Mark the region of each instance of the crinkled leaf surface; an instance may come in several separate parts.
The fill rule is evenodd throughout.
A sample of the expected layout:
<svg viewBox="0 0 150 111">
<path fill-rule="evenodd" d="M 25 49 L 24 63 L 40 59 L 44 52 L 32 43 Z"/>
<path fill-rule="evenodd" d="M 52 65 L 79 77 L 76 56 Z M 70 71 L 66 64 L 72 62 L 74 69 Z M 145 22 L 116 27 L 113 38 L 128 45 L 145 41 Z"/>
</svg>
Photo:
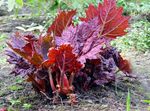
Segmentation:
<svg viewBox="0 0 150 111">
<path fill-rule="evenodd" d="M 59 84 L 58 90 L 60 93 L 64 93 L 65 94 L 69 93 L 72 89 L 70 89 L 71 85 L 73 85 L 69 83 L 70 79 L 68 79 L 66 73 L 71 74 L 70 76 L 71 78 L 72 73 L 76 73 L 77 72 L 81 69 L 82 65 L 78 60 L 77 62 L 77 56 L 73 53 L 73 49 L 70 44 L 65 44 L 61 45 L 57 48 L 50 48 L 49 52 L 48 53 L 48 60 L 42 64 L 44 64 L 44 65 L 51 68 L 52 72 L 53 72 L 57 70 L 55 69 L 60 69 L 56 71 L 60 73 L 57 74 L 59 75 L 56 75 L 56 79 L 55 81 L 57 81 L 57 87 Z M 54 79 L 53 80 L 50 73 L 50 83 L 52 87 L 53 90 L 55 90 L 54 82 L 53 83 Z"/>
<path fill-rule="evenodd" d="M 130 63 L 128 60 L 122 58 L 121 54 L 118 52 L 116 48 L 110 47 L 108 47 L 104 49 L 100 54 L 106 59 L 113 58 L 116 66 L 122 71 L 125 73 L 126 73 L 130 74 L 132 71 Z"/>
<path fill-rule="evenodd" d="M 104 38 L 98 38 L 99 31 L 98 18 L 96 18 L 88 22 L 84 22 L 76 27 L 75 28 L 71 26 L 66 29 L 62 34 L 62 37 L 55 37 L 56 45 L 59 46 L 62 44 L 67 43 L 71 44 L 74 49 L 72 50 L 78 55 L 78 59 L 81 63 L 85 63 L 86 61 L 86 59 L 96 59 L 98 54 L 104 43 Z"/>
<path fill-rule="evenodd" d="M 8 61 L 10 64 L 14 64 L 15 66 L 12 71 L 11 74 L 20 75 L 25 76 L 29 74 L 31 74 L 35 71 L 35 67 L 34 66 L 30 64 L 21 57 L 17 55 L 13 52 L 11 51 L 7 51 L 6 53 L 9 57 Z"/>
<path fill-rule="evenodd" d="M 45 36 L 40 36 L 40 37 L 38 41 L 40 43 L 41 53 L 44 59 L 44 60 L 48 59 L 48 58 L 47 54 L 50 47 L 54 46 L 53 42 L 52 44 L 53 40 L 53 38 L 54 37 L 50 36 L 50 34 L 46 34 Z"/>
<path fill-rule="evenodd" d="M 107 47 L 102 49 L 101 48 L 100 56 L 99 54 L 99 59 L 93 59 L 91 60 L 87 59 L 84 67 L 76 76 L 75 83 L 76 81 L 78 85 L 86 90 L 94 84 L 98 85 L 102 85 L 115 81 L 116 76 L 116 72 L 118 68 L 126 74 L 130 74 L 132 70 L 131 69 L 129 62 L 121 57 L 120 53 L 116 50 L 116 48 L 111 47 Z"/>
<path fill-rule="evenodd" d="M 15 52 L 17 53 L 24 58 L 34 65 L 36 66 L 40 66 L 43 60 L 43 58 L 39 51 L 35 49 L 37 49 L 36 47 L 39 45 L 41 45 L 37 43 L 37 39 L 32 35 L 21 35 L 18 33 L 16 33 L 16 34 L 12 36 L 10 41 L 7 43 L 10 48 Z"/>
<path fill-rule="evenodd" d="M 59 48 L 50 48 L 49 52 L 48 53 L 48 61 L 46 62 L 46 66 L 50 66 L 54 65 L 58 67 L 60 70 L 60 71 L 64 70 L 62 71 L 67 72 L 73 73 L 71 72 L 77 72 L 82 67 L 81 63 L 77 61 L 77 56 L 73 53 L 73 49 L 70 44 L 62 44 L 64 45 L 60 45 Z"/>
</svg>

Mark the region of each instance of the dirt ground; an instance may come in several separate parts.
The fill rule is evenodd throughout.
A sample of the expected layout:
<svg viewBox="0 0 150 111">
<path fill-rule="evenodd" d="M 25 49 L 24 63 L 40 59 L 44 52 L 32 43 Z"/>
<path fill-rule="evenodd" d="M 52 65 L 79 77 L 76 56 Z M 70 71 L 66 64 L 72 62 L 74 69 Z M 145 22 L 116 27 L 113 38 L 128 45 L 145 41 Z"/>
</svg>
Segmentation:
<svg viewBox="0 0 150 111">
<path fill-rule="evenodd" d="M 79 103 L 76 105 L 71 106 L 63 102 L 61 104 L 55 105 L 53 104 L 44 97 L 34 92 L 30 83 L 26 83 L 21 77 L 17 77 L 17 78 L 12 75 L 9 74 L 13 66 L 9 65 L 6 61 L 5 49 L 7 49 L 6 45 L 5 40 L 4 41 L 0 41 L 0 46 L 4 46 L 2 50 L 0 50 L 0 108 L 2 107 L 6 107 L 12 109 L 9 111 L 125 111 L 126 109 L 126 99 L 128 91 L 128 89 L 130 90 L 131 98 L 131 111 L 149 111 L 149 105 L 143 102 L 143 100 L 149 100 L 150 98 L 150 53 L 139 53 L 135 51 L 130 51 L 126 53 L 125 57 L 129 59 L 132 64 L 133 68 L 133 73 L 131 74 L 137 77 L 136 79 L 132 78 L 125 78 L 121 80 L 116 80 L 116 82 L 108 85 L 106 86 L 97 87 L 86 92 L 80 93 L 76 92 L 77 94 L 78 99 Z M 13 31 L 15 26 L 11 27 L 11 29 L 7 30 L 8 29 L 3 26 L 9 26 L 9 24 L 3 23 L 4 24 L 0 24 L 0 32 L 4 32 L 8 35 Z M 11 99 L 16 99 L 21 101 L 21 103 L 13 105 L 11 105 Z M 24 103 L 28 103 L 32 105 L 32 108 L 26 110 L 23 106 Z M 13 89 L 12 86 L 17 86 L 17 89 Z M 22 22 L 15 22 L 13 23 L 22 24 Z M 8 37 L 7 40 L 9 39 Z"/>
</svg>

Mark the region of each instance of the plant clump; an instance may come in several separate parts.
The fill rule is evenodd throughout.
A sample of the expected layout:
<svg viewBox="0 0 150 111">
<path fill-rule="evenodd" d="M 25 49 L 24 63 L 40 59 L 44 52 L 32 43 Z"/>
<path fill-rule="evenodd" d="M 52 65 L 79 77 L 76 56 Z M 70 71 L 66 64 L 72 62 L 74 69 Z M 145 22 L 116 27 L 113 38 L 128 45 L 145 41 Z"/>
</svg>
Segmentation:
<svg viewBox="0 0 150 111">
<path fill-rule="evenodd" d="M 12 50 L 7 51 L 7 55 L 9 56 L 8 62 L 15 65 L 15 66 L 11 74 L 20 75 L 27 78 L 27 82 L 31 82 L 36 91 L 49 97 L 53 97 L 55 101 L 58 95 L 70 97 L 70 103 L 76 103 L 77 101 L 73 92 L 79 88 L 87 90 L 91 88 L 95 85 L 103 85 L 115 81 L 116 76 L 116 72 L 119 70 L 123 72 L 127 76 L 129 76 L 132 70 L 131 69 L 130 64 L 127 60 L 122 58 L 120 53 L 115 48 L 110 45 L 110 42 L 117 38 L 126 34 L 126 29 L 129 26 L 128 21 L 130 17 L 122 15 L 123 11 L 123 7 L 116 7 L 116 0 L 104 0 L 103 4 L 99 3 L 97 7 L 91 4 L 89 6 L 86 11 L 86 17 L 80 17 L 80 23 L 76 25 L 73 24 L 73 18 L 76 14 L 76 10 L 66 11 L 60 11 L 52 24 L 48 29 L 45 35 L 36 36 L 32 34 L 22 34 L 18 32 L 11 36 L 11 40 L 7 44 Z"/>
</svg>

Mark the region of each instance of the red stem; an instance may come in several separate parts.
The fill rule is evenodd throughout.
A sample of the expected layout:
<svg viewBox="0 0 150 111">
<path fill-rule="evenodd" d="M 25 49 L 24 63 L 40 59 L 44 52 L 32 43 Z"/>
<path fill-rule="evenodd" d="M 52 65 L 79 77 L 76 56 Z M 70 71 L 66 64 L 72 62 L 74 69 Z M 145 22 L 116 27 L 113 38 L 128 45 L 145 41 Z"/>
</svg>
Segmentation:
<svg viewBox="0 0 150 111">
<path fill-rule="evenodd" d="M 56 91 L 56 88 L 54 84 L 51 72 L 51 69 L 49 67 L 48 71 L 50 83 L 51 87 L 53 91 Z"/>
<path fill-rule="evenodd" d="M 65 74 L 64 70 L 65 66 L 65 54 L 63 54 L 63 60 L 62 71 L 60 68 L 61 73 L 60 78 L 60 86 L 63 90 L 64 84 L 64 74 Z"/>
<path fill-rule="evenodd" d="M 74 79 L 74 75 L 76 74 L 72 73 L 71 74 L 69 80 L 69 84 L 71 87 Z"/>
</svg>

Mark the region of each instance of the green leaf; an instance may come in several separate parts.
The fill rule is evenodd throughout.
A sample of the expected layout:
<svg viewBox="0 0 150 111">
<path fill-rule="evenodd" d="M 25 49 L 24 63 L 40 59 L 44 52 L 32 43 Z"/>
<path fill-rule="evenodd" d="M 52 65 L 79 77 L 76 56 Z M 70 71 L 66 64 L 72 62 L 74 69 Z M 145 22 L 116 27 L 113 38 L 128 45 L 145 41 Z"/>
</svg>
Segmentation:
<svg viewBox="0 0 150 111">
<path fill-rule="evenodd" d="M 143 100 L 144 103 L 146 103 L 150 104 L 150 100 Z"/>
<path fill-rule="evenodd" d="M 11 12 L 14 8 L 16 3 L 15 0 L 8 0 L 8 11 Z"/>
<path fill-rule="evenodd" d="M 18 79 L 17 77 L 15 81 L 17 82 L 15 83 L 22 83 L 24 80 L 22 78 L 18 77 Z"/>
<path fill-rule="evenodd" d="M 15 91 L 22 90 L 24 88 L 22 86 L 18 85 L 11 85 L 13 86 L 9 86 L 8 89 L 12 90 L 10 91 Z"/>
<path fill-rule="evenodd" d="M 5 34 L 1 34 L 0 32 L 0 42 L 4 40 L 6 40 L 7 36 Z"/>
<path fill-rule="evenodd" d="M 126 100 L 126 111 L 130 111 L 131 107 L 130 109 L 131 105 L 130 107 L 131 103 L 130 92 L 128 89 L 128 94 Z"/>
<path fill-rule="evenodd" d="M 21 103 L 21 101 L 17 99 L 16 100 L 14 99 L 10 99 L 10 101 L 8 101 L 12 104 L 10 105 L 17 105 Z"/>
<path fill-rule="evenodd" d="M 32 105 L 27 103 L 26 103 L 22 105 L 24 106 L 23 107 L 28 110 L 32 108 Z"/>
<path fill-rule="evenodd" d="M 50 9 L 53 10 L 57 9 L 59 5 L 59 1 L 57 0 L 55 0 L 53 5 L 52 5 Z"/>
<path fill-rule="evenodd" d="M 16 0 L 16 3 L 22 8 L 24 3 L 23 0 Z"/>
</svg>

